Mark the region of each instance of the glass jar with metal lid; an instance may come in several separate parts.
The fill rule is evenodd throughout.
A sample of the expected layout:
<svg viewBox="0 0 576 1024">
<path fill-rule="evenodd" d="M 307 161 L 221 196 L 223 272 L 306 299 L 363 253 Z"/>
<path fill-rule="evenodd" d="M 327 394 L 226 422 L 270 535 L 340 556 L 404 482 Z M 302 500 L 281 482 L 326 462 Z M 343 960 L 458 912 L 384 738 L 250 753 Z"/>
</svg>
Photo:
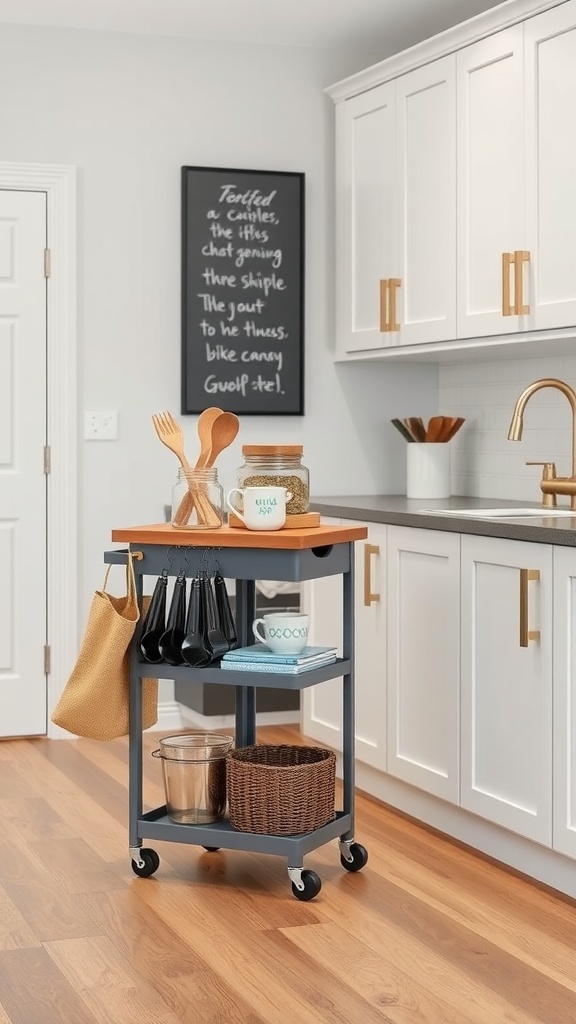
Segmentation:
<svg viewBox="0 0 576 1024">
<path fill-rule="evenodd" d="M 261 486 L 284 486 L 293 496 L 286 506 L 288 516 L 308 512 L 309 500 L 309 471 L 301 462 L 303 450 L 302 445 L 290 444 L 263 444 L 261 445 L 243 445 L 242 452 L 245 462 L 237 471 L 238 487 Z"/>
</svg>

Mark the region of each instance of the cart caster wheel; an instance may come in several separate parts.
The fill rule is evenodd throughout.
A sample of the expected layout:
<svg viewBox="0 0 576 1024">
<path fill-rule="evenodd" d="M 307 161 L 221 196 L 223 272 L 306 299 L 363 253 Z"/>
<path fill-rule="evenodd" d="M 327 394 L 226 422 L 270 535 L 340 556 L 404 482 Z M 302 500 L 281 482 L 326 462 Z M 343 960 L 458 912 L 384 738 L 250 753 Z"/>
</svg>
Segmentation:
<svg viewBox="0 0 576 1024">
<path fill-rule="evenodd" d="M 340 857 L 342 867 L 351 872 L 356 872 L 362 869 L 366 864 L 368 860 L 368 853 L 364 846 L 358 843 L 352 843 L 349 848 L 349 851 L 353 859 L 349 862 L 342 854 Z"/>
<path fill-rule="evenodd" d="M 220 850 L 220 847 L 210 846 L 204 846 L 203 848 L 208 852 L 216 852 Z"/>
<path fill-rule="evenodd" d="M 131 861 L 132 869 L 137 876 L 146 878 L 154 874 L 159 867 L 160 861 L 159 857 L 155 850 L 148 848 L 144 848 L 140 850 L 140 859 L 144 862 L 140 865 L 134 860 Z"/>
<path fill-rule="evenodd" d="M 303 870 L 301 874 L 301 880 L 304 886 L 302 890 L 297 888 L 296 884 L 292 882 L 292 892 L 295 898 L 301 901 L 309 901 L 317 896 L 321 889 L 322 883 L 320 878 L 317 873 L 311 870 Z"/>
</svg>

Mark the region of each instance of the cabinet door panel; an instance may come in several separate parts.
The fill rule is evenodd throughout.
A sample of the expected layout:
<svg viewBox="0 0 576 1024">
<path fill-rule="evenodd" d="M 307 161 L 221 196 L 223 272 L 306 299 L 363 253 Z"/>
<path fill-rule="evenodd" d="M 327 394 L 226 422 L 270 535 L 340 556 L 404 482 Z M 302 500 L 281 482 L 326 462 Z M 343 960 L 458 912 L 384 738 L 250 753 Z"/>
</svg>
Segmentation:
<svg viewBox="0 0 576 1024">
<path fill-rule="evenodd" d="M 387 526 L 370 524 L 368 539 L 355 544 L 356 566 L 355 591 L 355 718 L 356 756 L 362 761 L 381 770 L 386 770 L 386 572 L 386 560 Z"/>
<path fill-rule="evenodd" d="M 544 545 L 468 536 L 462 536 L 462 727 L 461 806 L 531 839 L 551 845 L 552 618 L 552 548 Z M 528 582 L 528 629 L 540 632 L 540 638 L 528 641 L 528 646 L 520 646 L 521 569 L 539 570 L 539 579 Z"/>
<path fill-rule="evenodd" d="M 342 621 L 343 609 L 341 576 L 321 578 L 302 584 L 302 607 L 310 616 L 310 643 L 319 646 L 338 646 L 338 655 L 342 656 Z M 342 727 L 342 679 L 332 679 L 301 691 L 302 709 L 302 729 L 305 735 L 340 752 L 343 746 Z M 342 520 L 337 518 L 322 518 L 325 525 L 341 525 Z"/>
<path fill-rule="evenodd" d="M 456 124 L 455 58 L 453 54 L 399 78 L 396 84 L 397 126 L 397 199 L 396 208 L 399 263 L 393 275 L 401 280 L 397 301 L 399 332 L 394 336 L 396 344 L 415 344 L 455 338 L 456 328 Z"/>
<path fill-rule="evenodd" d="M 527 244 L 524 223 L 524 193 L 525 181 L 523 103 L 523 25 L 518 25 L 465 48 L 457 54 L 458 113 L 457 118 L 458 150 L 457 210 L 458 226 L 458 337 L 471 337 L 514 332 L 523 329 L 517 316 L 503 316 L 502 253 L 522 249 Z M 512 301 L 514 296 L 514 283 L 510 280 Z"/>
<path fill-rule="evenodd" d="M 337 250 L 339 254 L 337 285 L 339 348 L 344 352 L 382 348 L 388 336 L 380 332 L 380 280 L 395 275 L 397 261 L 394 231 L 394 165 L 394 126 L 395 122 L 394 83 L 389 83 L 347 101 L 337 109 L 337 128 L 338 150 L 336 190 L 337 196 Z"/>
<path fill-rule="evenodd" d="M 527 126 L 528 212 L 529 238 L 527 243 L 532 259 L 529 301 L 531 307 L 530 326 L 539 329 L 568 326 L 576 324 L 576 278 L 574 274 L 574 253 L 576 249 L 576 220 L 574 216 L 574 183 L 576 179 L 576 135 L 573 129 L 573 112 L 576 107 L 576 2 L 569 2 L 525 22 L 526 63 L 526 110 Z"/>
<path fill-rule="evenodd" d="M 457 803 L 459 795 L 459 723 L 460 621 L 459 574 L 460 536 L 455 534 L 389 526 L 388 537 L 388 772 L 435 795 Z"/>
<path fill-rule="evenodd" d="M 386 555 L 386 527 L 363 523 L 369 527 L 369 540 L 355 544 L 355 754 L 358 759 L 383 771 L 386 767 L 386 670 L 385 647 L 386 613 L 385 573 Z M 306 735 L 342 751 L 342 680 L 336 678 L 303 691 L 303 730 Z M 327 577 L 308 584 L 305 589 L 305 605 L 311 615 L 312 643 L 322 645 L 337 644 L 342 655 L 342 586 L 340 577 Z M 376 599 L 365 605 L 365 586 L 370 581 L 370 592 Z M 366 562 L 367 544 L 373 547 Z M 364 574 L 369 571 L 369 581 Z"/>
<path fill-rule="evenodd" d="M 553 849 L 576 859 L 576 788 L 573 783 L 576 778 L 576 549 L 554 548 L 554 729 L 553 736 L 554 762 Z"/>
</svg>

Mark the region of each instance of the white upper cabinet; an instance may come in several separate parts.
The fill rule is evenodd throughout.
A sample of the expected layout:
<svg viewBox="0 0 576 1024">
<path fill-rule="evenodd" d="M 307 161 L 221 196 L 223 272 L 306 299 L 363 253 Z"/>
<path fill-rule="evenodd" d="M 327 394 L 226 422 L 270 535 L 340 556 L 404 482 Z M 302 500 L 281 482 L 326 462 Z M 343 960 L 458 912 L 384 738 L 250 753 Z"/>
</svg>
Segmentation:
<svg viewBox="0 0 576 1024">
<path fill-rule="evenodd" d="M 396 83 L 397 165 L 395 200 L 396 223 L 395 234 L 398 241 L 398 270 L 388 286 L 389 293 L 396 292 L 396 323 L 390 323 L 395 344 L 405 345 L 431 342 L 454 336 L 456 328 L 456 147 L 455 124 L 456 113 L 455 58 L 451 56 L 436 61 L 398 79 Z"/>
<path fill-rule="evenodd" d="M 381 281 L 398 274 L 397 248 L 394 236 L 395 179 L 395 84 L 391 83 L 355 97 L 337 109 L 337 186 L 343 211 L 337 222 L 337 247 L 341 258 L 338 262 L 337 303 L 337 323 L 340 336 L 346 338 L 346 350 L 352 352 L 380 348 L 386 335 L 381 333 L 385 311 L 380 305 Z"/>
<path fill-rule="evenodd" d="M 457 207 L 458 213 L 458 337 L 471 337 L 512 332 L 520 329 L 519 317 L 512 312 L 515 295 L 514 283 L 515 263 L 513 254 L 526 247 L 524 187 L 525 179 L 523 100 L 523 25 L 518 25 L 465 48 L 457 54 L 457 84 L 458 106 L 457 123 L 458 145 Z"/>
<path fill-rule="evenodd" d="M 526 207 L 527 237 L 526 247 L 530 254 L 529 323 L 532 329 L 560 328 L 576 324 L 576 276 L 574 272 L 574 256 L 576 249 L 575 183 L 576 179 L 576 133 L 574 129 L 574 111 L 576 107 L 576 2 L 570 1 L 525 22 L 526 167 L 527 181 Z"/>
<path fill-rule="evenodd" d="M 369 352 L 391 346 L 438 340 L 455 332 L 455 206 L 456 164 L 455 141 L 455 58 L 448 57 L 346 101 L 337 108 L 337 189 L 339 208 L 337 219 L 337 321 L 338 345 L 342 352 Z"/>
<path fill-rule="evenodd" d="M 513 341 L 532 342 L 532 351 L 566 351 L 568 332 L 576 327 L 576 276 L 573 272 L 576 232 L 574 181 L 576 177 L 576 135 L 571 126 L 571 111 L 576 108 L 576 0 L 509 0 L 506 4 L 400 54 L 329 90 L 337 104 L 336 232 L 337 300 L 337 360 L 473 350 L 483 344 L 506 346 Z"/>
</svg>

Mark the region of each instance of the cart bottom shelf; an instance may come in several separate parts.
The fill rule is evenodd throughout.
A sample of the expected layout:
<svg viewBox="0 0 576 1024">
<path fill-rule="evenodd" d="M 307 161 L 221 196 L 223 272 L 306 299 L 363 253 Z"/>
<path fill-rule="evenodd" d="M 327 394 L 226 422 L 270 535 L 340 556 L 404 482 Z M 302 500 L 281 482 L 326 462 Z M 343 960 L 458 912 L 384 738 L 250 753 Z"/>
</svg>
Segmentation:
<svg viewBox="0 0 576 1024">
<path fill-rule="evenodd" d="M 352 814 L 337 810 L 334 820 L 311 832 L 290 836 L 281 836 L 242 832 L 232 828 L 228 819 L 206 825 L 177 824 L 171 821 L 166 812 L 166 805 L 144 813 L 137 821 L 137 834 L 139 839 L 155 839 L 213 848 L 219 848 L 271 854 L 288 857 L 289 863 L 296 864 L 303 855 L 333 840 L 348 837 L 352 826 Z"/>
</svg>

